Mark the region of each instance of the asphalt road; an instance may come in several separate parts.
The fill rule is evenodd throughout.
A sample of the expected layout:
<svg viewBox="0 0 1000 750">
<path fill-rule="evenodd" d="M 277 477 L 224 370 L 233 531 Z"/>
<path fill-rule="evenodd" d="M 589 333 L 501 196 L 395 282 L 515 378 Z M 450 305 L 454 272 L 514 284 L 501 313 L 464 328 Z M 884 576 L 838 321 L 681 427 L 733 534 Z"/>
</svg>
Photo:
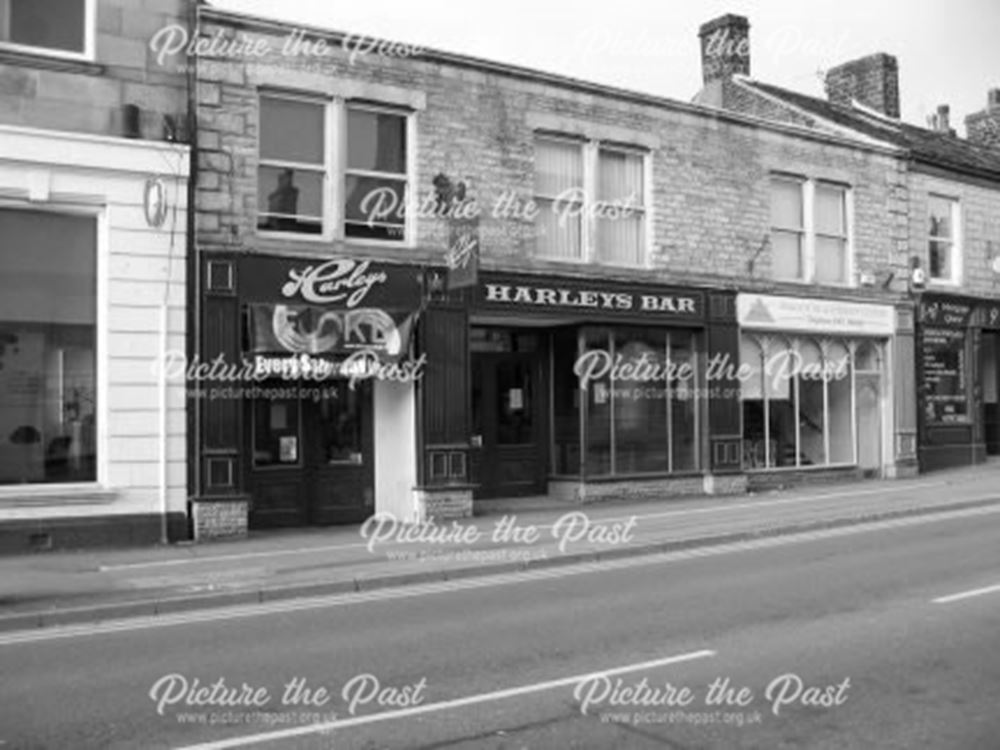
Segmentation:
<svg viewBox="0 0 1000 750">
<path fill-rule="evenodd" d="M 15 748 L 482 748 L 860 748 L 1000 749 L 1000 508 L 987 508 L 960 514 L 892 522 L 672 555 L 450 583 L 217 613 L 200 613 L 121 625 L 0 636 L 0 750 Z"/>
</svg>

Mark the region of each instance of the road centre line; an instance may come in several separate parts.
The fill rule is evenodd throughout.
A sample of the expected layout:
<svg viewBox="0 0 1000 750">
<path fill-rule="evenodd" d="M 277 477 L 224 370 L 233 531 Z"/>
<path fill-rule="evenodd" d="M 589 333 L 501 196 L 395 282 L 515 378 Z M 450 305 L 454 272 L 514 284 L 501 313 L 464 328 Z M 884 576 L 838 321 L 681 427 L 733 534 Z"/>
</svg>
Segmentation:
<svg viewBox="0 0 1000 750">
<path fill-rule="evenodd" d="M 793 534 L 773 536 L 739 542 L 550 567 L 513 572 L 348 593 L 192 611 L 76 625 L 58 626 L 0 633 L 0 646 L 40 642 L 77 637 L 86 637 L 173 626 L 224 621 L 243 618 L 352 605 L 555 579 L 589 573 L 600 573 L 651 565 L 669 563 L 854 535 L 866 532 L 907 527 L 1000 513 L 1000 506 L 991 505 L 943 514 L 923 515 Z"/>
<path fill-rule="evenodd" d="M 600 671 L 582 674 L 434 703 L 374 714 L 331 721 L 300 727 L 288 728 L 223 740 L 179 747 L 175 750 L 224 750 L 272 741 L 281 740 L 387 721 L 458 708 L 546 691 L 571 685 L 602 676 L 610 676 L 681 663 L 716 656 L 716 652 L 706 649 Z"/>
<path fill-rule="evenodd" d="M 944 596 L 933 599 L 932 602 L 938 604 L 945 604 L 992 593 L 1000 592 L 1000 584 Z"/>
<path fill-rule="evenodd" d="M 149 561 L 98 566 L 98 572 L 107 572 L 154 567 L 164 567 L 293 555 L 363 548 L 367 547 L 367 541 L 335 545 L 330 545 L 211 556 L 199 556 L 173 560 Z M 794 503 L 805 503 L 842 497 L 857 497 L 879 494 L 906 492 L 912 490 L 911 485 L 846 492 L 827 493 L 804 497 L 800 496 L 750 502 L 727 504 L 703 508 L 678 509 L 646 514 L 636 516 L 641 520 L 716 513 L 776 506 Z M 595 515 L 595 519 L 606 523 L 627 520 L 632 516 L 615 516 L 605 517 Z M 920 487 L 947 486 L 948 482 L 920 483 Z M 547 524 L 539 528 L 549 528 L 554 524 Z M 579 509 L 567 507 L 567 512 Z"/>
</svg>

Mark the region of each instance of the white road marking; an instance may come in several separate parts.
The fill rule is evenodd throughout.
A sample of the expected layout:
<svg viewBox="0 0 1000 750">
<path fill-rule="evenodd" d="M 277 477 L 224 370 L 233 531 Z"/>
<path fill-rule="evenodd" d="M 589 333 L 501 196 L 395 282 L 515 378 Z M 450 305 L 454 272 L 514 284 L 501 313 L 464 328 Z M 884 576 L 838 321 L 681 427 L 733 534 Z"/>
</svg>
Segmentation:
<svg viewBox="0 0 1000 750">
<path fill-rule="evenodd" d="M 992 593 L 1000 592 L 1000 584 L 949 595 L 936 598 L 932 602 L 938 604 L 944 604 Z"/>
<path fill-rule="evenodd" d="M 235 738 L 179 747 L 175 750 L 221 750 L 244 747 L 250 745 L 308 735 L 458 708 L 546 691 L 578 683 L 601 676 L 610 676 L 681 663 L 715 656 L 716 652 L 709 649 L 692 652 L 614 668 L 541 682 L 429 704 L 369 715 L 348 718 L 300 727 L 277 730 Z"/>
<path fill-rule="evenodd" d="M 575 564 L 421 584 L 390 587 L 368 591 L 320 596 L 257 604 L 238 605 L 173 614 L 139 617 L 95 623 L 50 627 L 0 633 L 0 646 L 30 643 L 77 637 L 86 637 L 164 627 L 222 621 L 298 611 L 305 611 L 477 589 L 640 567 L 777 547 L 864 533 L 1000 513 L 1000 505 L 953 512 L 903 518 L 801 533 L 766 537 L 754 540 Z"/>
<path fill-rule="evenodd" d="M 98 566 L 98 571 L 107 572 L 154 567 L 162 567 L 274 557 L 363 548 L 367 547 L 367 541 L 342 544 L 207 556 L 196 556 L 180 559 L 127 563 Z M 649 519 L 666 518 L 687 515 L 699 515 L 776 506 L 793 503 L 805 503 L 842 497 L 854 497 L 905 492 L 912 490 L 913 486 L 898 486 L 894 482 L 894 486 L 856 491 L 827 493 L 803 497 L 799 496 L 768 500 L 720 505 L 711 507 L 680 509 L 638 515 L 638 519 Z M 628 520 L 632 516 L 597 516 L 593 517 L 607 523 Z M 947 486 L 948 482 L 922 483 L 920 487 Z M 538 528 L 550 528 L 550 524 Z M 568 506 L 567 512 L 575 509 Z"/>
</svg>

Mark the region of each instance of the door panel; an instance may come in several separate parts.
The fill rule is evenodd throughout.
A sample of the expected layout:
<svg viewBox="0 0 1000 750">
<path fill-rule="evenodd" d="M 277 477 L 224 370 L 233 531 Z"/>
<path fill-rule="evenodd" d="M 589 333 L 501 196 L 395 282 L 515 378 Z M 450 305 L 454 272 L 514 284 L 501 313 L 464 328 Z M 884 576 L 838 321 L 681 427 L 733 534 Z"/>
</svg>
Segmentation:
<svg viewBox="0 0 1000 750">
<path fill-rule="evenodd" d="M 472 353 L 473 430 L 481 439 L 481 448 L 473 459 L 474 480 L 479 484 L 474 494 L 476 499 L 537 494 L 544 493 L 547 449 L 545 442 L 544 405 L 538 396 L 542 391 L 543 374 L 541 356 L 535 352 L 529 354 L 519 353 Z"/>
<path fill-rule="evenodd" d="M 858 373 L 856 377 L 856 401 L 858 448 L 858 466 L 868 474 L 880 474 L 882 464 L 881 379 L 879 375 Z"/>
</svg>

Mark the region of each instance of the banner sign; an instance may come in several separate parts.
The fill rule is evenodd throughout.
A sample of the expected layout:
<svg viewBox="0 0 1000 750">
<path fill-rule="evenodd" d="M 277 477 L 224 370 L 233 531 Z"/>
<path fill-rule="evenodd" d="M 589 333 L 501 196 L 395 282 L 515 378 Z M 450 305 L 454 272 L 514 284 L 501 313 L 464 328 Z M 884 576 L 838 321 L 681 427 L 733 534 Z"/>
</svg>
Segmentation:
<svg viewBox="0 0 1000 750">
<path fill-rule="evenodd" d="M 740 293 L 737 297 L 737 315 L 739 324 L 743 327 L 756 330 L 851 334 L 858 335 L 891 336 L 896 330 L 895 310 L 892 306 L 846 301 Z"/>
<path fill-rule="evenodd" d="M 251 352 L 256 353 L 286 353 L 316 355 L 347 355 L 362 350 L 376 352 L 382 359 L 395 360 L 407 354 L 414 315 L 408 313 L 390 312 L 376 308 L 363 308 L 347 310 L 336 310 L 307 305 L 253 304 L 251 308 Z"/>
<path fill-rule="evenodd" d="M 566 313 L 586 313 L 605 316 L 644 318 L 651 322 L 669 320 L 698 323 L 705 318 L 705 303 L 703 293 L 696 290 L 656 287 L 595 279 L 572 279 L 519 275 L 483 274 L 477 287 L 476 302 L 478 307 L 523 311 Z"/>
</svg>

